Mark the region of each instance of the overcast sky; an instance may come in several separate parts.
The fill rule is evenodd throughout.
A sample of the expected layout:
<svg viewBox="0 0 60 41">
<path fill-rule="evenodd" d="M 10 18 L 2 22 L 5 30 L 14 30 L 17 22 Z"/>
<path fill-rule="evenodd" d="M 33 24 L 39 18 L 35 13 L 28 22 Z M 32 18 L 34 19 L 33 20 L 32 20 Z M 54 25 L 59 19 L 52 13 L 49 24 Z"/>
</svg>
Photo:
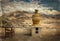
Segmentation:
<svg viewBox="0 0 60 41">
<path fill-rule="evenodd" d="M 48 6 L 52 7 L 57 10 L 60 10 L 60 0 L 15 0 L 17 2 L 21 1 L 28 2 L 34 1 L 32 2 L 37 1 L 40 3 L 38 4 L 46 4 L 46 6 Z M 14 0 L 10 0 L 8 1 L 13 2 Z M 3 0 L 1 1 L 6 1 L 7 3 L 7 0 Z"/>
<path fill-rule="evenodd" d="M 32 11 L 33 10 L 38 7 L 39 10 L 43 12 L 42 8 L 43 9 L 45 9 L 49 8 L 49 9 L 48 12 L 51 12 L 49 10 L 53 9 L 51 10 L 55 11 L 54 10 L 60 11 L 60 0 L 14 0 L 17 2 L 25 1 L 24 2 L 24 3 L 28 3 L 34 1 L 32 2 L 36 1 L 36 4 L 38 1 L 39 8 L 37 5 L 33 5 L 33 6 L 32 8 L 29 4 L 27 8 L 27 9 L 25 8 L 27 7 L 22 5 L 18 6 L 14 5 L 17 7 L 14 9 L 20 9 L 27 10 L 27 11 L 30 10 Z M 8 0 L 1 0 L 6 3 L 8 2 Z M 9 1 L 9 2 L 13 2 L 15 1 L 13 0 L 9 0 Z M 9 5 L 8 7 L 5 7 L 8 8 L 9 7 L 10 9 Z M 40 5 L 43 4 L 43 6 Z M 52 7 L 50 8 L 48 7 Z M 29 6 L 30 6 L 30 7 L 29 8 Z M 35 6 L 35 7 L 34 8 L 34 6 Z"/>
</svg>

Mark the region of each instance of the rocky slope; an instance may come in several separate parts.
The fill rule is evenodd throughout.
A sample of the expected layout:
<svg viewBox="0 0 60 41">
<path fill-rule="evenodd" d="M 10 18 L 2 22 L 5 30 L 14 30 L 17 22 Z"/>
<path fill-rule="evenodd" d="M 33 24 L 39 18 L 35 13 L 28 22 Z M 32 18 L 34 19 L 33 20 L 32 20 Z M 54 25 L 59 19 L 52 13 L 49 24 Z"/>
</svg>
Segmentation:
<svg viewBox="0 0 60 41">
<path fill-rule="evenodd" d="M 8 25 L 8 24 L 12 24 L 13 27 L 14 28 L 16 27 L 16 29 L 15 29 L 15 36 L 14 36 L 16 38 L 12 39 L 10 38 L 11 41 L 13 41 L 14 40 L 17 41 L 17 40 L 20 41 L 21 40 L 21 41 L 25 41 L 26 40 L 26 41 L 32 41 L 33 40 L 33 41 L 40 41 L 41 40 L 41 41 L 60 41 L 60 14 L 59 15 L 57 14 L 57 15 L 46 15 L 46 14 L 40 14 L 40 26 L 42 29 L 41 29 L 41 37 L 36 37 L 36 38 L 30 36 L 24 36 L 22 35 L 22 36 L 20 36 L 21 33 L 25 34 L 24 33 L 30 33 L 30 29 L 32 25 L 32 15 L 33 15 L 33 13 L 29 13 L 25 11 L 17 11 L 17 12 L 12 12 L 13 13 L 5 14 L 3 15 L 3 20 L 6 21 L 7 23 L 9 23 L 7 24 Z M 9 41 L 9 39 L 6 40 L 6 41 Z M 18 32 L 18 35 L 17 35 Z M 7 19 L 8 19 L 8 20 Z M 25 38 L 24 38 L 25 37 Z M 5 40 L 4 41 L 5 41 Z"/>
</svg>

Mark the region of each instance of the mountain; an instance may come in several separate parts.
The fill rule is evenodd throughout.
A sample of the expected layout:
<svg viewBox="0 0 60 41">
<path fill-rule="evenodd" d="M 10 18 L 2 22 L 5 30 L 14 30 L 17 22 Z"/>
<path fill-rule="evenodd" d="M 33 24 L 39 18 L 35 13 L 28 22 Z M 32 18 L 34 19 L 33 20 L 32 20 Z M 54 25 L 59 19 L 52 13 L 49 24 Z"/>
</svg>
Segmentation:
<svg viewBox="0 0 60 41">
<path fill-rule="evenodd" d="M 21 11 L 13 12 L 9 14 L 6 14 L 3 16 L 9 19 L 9 21 L 11 21 L 12 25 L 15 27 L 18 26 L 18 27 L 23 27 L 24 26 L 26 27 L 26 25 L 29 26 L 29 24 L 31 22 L 30 20 L 31 20 L 31 16 L 32 16 L 32 14 L 30 14 L 28 12 L 22 11 L 22 12 Z M 27 21 L 30 21 L 30 22 L 27 22 Z M 28 14 L 27 14 L 28 13 Z"/>
<path fill-rule="evenodd" d="M 40 41 L 41 40 L 41 41 L 48 41 L 48 40 L 55 41 L 56 39 L 57 41 L 60 40 L 59 38 L 60 38 L 60 16 L 56 18 L 56 16 L 58 16 L 58 15 L 47 15 L 47 14 L 42 14 L 40 13 L 40 26 L 42 28 L 40 33 L 41 33 L 41 37 L 37 37 L 35 38 L 35 37 L 32 37 L 30 36 L 30 37 L 28 36 L 28 37 L 26 36 L 27 38 L 25 38 L 25 36 L 23 36 L 23 37 L 20 35 L 22 33 L 24 34 L 25 33 L 26 34 L 26 33 L 30 33 L 31 35 L 30 30 L 32 26 L 32 15 L 33 15 L 33 13 L 30 13 L 25 11 L 16 11 L 16 12 L 11 12 L 8 14 L 8 13 L 3 15 L 3 20 L 5 22 L 6 25 L 5 26 L 7 26 L 8 25 L 9 27 L 12 26 L 14 29 L 15 30 L 15 36 L 14 39 L 21 40 L 23 41 L 24 40 L 25 41 L 24 39 L 26 39 L 26 41 L 30 41 L 31 40 L 32 41 L 33 40 L 33 41 Z M 6 39 L 7 41 L 9 41 L 9 39 L 8 40 Z M 15 26 L 16 28 L 14 28 Z M 17 30 L 16 28 L 18 28 Z M 29 39 L 27 40 L 27 38 Z M 56 19 L 59 18 L 59 19 Z M 20 39 L 20 38 L 22 38 Z M 1 22 L 1 21 L 0 21 Z M 28 37 L 29 37 L 29 38 Z M 12 39 L 11 39 L 12 40 Z M 51 40 L 52 39 L 52 40 Z"/>
<path fill-rule="evenodd" d="M 9 19 L 9 21 L 11 21 L 12 25 L 15 27 L 19 26 L 18 27 L 23 27 L 24 28 L 24 27 L 29 27 L 29 26 L 32 26 L 32 15 L 33 15 L 33 13 L 30 13 L 25 11 L 16 11 L 16 12 L 12 12 L 8 14 L 8 13 L 7 14 L 4 14 L 4 17 L 5 17 Z M 52 14 L 48 15 L 47 14 L 42 14 L 40 13 L 40 20 L 41 22 L 40 23 L 41 23 L 41 27 L 51 27 L 50 25 L 53 25 L 52 27 L 54 28 L 59 28 L 59 25 L 60 25 L 60 16 L 59 16 L 60 14 L 52 15 Z M 57 24 L 57 23 L 59 23 Z M 59 24 L 59 25 L 58 24 Z M 47 26 L 48 25 L 48 26 Z M 54 26 L 55 25 L 55 26 Z"/>
</svg>

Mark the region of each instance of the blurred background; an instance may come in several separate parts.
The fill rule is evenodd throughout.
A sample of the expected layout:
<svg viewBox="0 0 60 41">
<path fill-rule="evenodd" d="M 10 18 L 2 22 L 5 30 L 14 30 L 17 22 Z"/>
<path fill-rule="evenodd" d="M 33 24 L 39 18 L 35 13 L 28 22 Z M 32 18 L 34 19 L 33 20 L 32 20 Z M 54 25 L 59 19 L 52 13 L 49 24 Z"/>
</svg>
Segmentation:
<svg viewBox="0 0 60 41">
<path fill-rule="evenodd" d="M 9 30 L 12 28 L 14 32 L 12 33 L 14 33 L 12 37 L 7 37 L 9 38 L 3 39 L 1 36 L 0 39 L 2 41 L 15 41 L 13 40 L 18 41 L 60 41 L 60 0 L 0 0 L 0 36 L 6 35 L 5 34 L 5 28 L 2 27 L 9 27 Z M 37 9 L 39 14 L 40 14 L 40 27 L 42 28 L 41 31 L 41 37 L 36 37 L 28 36 L 31 34 L 32 22 L 32 16 L 34 13 L 35 9 Z"/>
</svg>

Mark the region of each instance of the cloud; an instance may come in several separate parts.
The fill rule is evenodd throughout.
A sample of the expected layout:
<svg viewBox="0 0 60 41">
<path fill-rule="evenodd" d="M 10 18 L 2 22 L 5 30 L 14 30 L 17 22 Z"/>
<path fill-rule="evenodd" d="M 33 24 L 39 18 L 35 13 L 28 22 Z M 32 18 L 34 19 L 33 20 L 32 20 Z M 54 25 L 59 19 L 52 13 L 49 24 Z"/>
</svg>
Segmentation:
<svg viewBox="0 0 60 41">
<path fill-rule="evenodd" d="M 38 4 L 38 2 L 34 3 L 36 2 L 27 2 L 29 3 L 22 1 L 24 2 L 18 2 L 14 3 L 14 2 L 10 5 L 14 5 L 12 6 L 8 5 L 4 7 L 5 12 L 9 12 L 16 11 L 18 10 L 23 11 L 23 10 L 29 12 L 34 12 L 35 9 L 38 9 L 39 11 L 39 13 L 50 14 L 58 14 L 59 12 L 58 11 L 53 9 L 53 7 L 49 6 L 51 7 L 46 6 L 47 4 Z M 53 10 L 50 10 L 51 9 Z M 44 6 L 44 5 L 45 5 L 45 6 Z"/>
</svg>

